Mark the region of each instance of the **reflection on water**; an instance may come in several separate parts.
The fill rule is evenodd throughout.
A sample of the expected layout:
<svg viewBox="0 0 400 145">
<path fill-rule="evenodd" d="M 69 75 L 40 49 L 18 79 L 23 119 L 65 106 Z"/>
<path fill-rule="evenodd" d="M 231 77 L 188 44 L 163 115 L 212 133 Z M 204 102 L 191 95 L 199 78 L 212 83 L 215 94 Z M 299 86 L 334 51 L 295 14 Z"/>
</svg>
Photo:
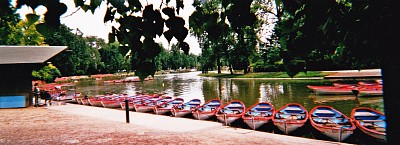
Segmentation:
<svg viewBox="0 0 400 145">
<path fill-rule="evenodd" d="M 258 102 L 264 101 L 271 102 L 274 106 L 277 109 L 291 102 L 301 103 L 306 109 L 310 110 L 317 105 L 329 105 L 349 116 L 352 109 L 360 106 L 373 108 L 383 112 L 383 101 L 382 97 L 370 97 L 358 98 L 351 95 L 343 96 L 316 96 L 305 86 L 310 85 L 329 85 L 334 82 L 330 80 L 276 80 L 254 79 L 220 79 L 196 76 L 201 72 L 191 72 L 193 73 L 175 74 L 171 74 L 155 76 L 153 80 L 144 82 L 107 84 L 98 81 L 86 82 L 79 82 L 77 90 L 83 93 L 83 95 L 93 96 L 110 92 L 117 93 L 125 93 L 132 95 L 139 93 L 161 93 L 170 96 L 183 98 L 187 101 L 196 98 L 200 99 L 203 103 L 208 100 L 216 98 L 221 99 L 224 103 L 234 100 L 240 100 L 248 107 Z"/>
</svg>

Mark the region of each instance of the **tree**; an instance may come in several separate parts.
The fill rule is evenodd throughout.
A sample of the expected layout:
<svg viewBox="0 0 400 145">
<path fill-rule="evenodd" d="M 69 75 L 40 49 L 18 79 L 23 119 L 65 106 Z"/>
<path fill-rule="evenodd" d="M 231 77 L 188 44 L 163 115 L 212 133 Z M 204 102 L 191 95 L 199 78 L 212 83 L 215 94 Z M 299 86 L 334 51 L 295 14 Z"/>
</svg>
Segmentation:
<svg viewBox="0 0 400 145">
<path fill-rule="evenodd" d="M 33 70 L 32 73 L 32 75 L 34 80 L 43 80 L 48 83 L 53 82 L 54 82 L 55 77 L 57 77 L 61 76 L 61 74 L 59 70 L 53 65 L 52 64 L 48 64 L 48 65 L 36 71 L 37 70 Z"/>
<path fill-rule="evenodd" d="M 20 44 L 20 38 L 21 38 L 23 34 L 21 30 L 16 28 L 16 26 L 20 19 L 18 18 L 18 14 L 16 14 L 16 9 L 12 6 L 11 6 L 9 1 L 7 0 L 0 0 L 0 45 L 15 45 Z"/>
<path fill-rule="evenodd" d="M 62 52 L 56 56 L 50 59 L 50 60 L 60 71 L 63 76 L 82 75 L 87 74 L 90 66 L 91 68 L 92 61 L 99 60 L 94 58 L 95 56 L 93 51 L 97 51 L 97 49 L 89 47 L 85 41 L 82 36 L 78 35 L 78 33 L 73 34 L 71 29 L 64 25 L 61 25 L 59 29 L 56 31 L 49 32 L 44 34 L 46 44 L 50 45 L 59 46 L 68 46 L 68 50 Z"/>
<path fill-rule="evenodd" d="M 17 25 L 17 28 L 22 30 L 23 34 L 22 38 L 20 38 L 21 44 L 22 45 L 28 45 L 35 46 L 42 45 L 44 42 L 44 38 L 36 29 L 35 24 L 32 24 L 27 21 L 21 20 L 20 21 Z"/>
<path fill-rule="evenodd" d="M 400 61 L 397 57 L 396 50 L 392 47 L 397 47 L 399 42 L 399 33 L 397 33 L 397 28 L 400 23 L 399 18 L 396 14 L 399 1 L 387 1 L 383 2 L 379 1 L 323 1 L 313 0 L 309 1 L 282 1 L 285 14 L 287 19 L 279 24 L 281 31 L 281 41 L 282 47 L 287 48 L 287 52 L 283 53 L 285 60 L 303 60 L 307 59 L 307 54 L 315 50 L 323 54 L 335 54 L 342 55 L 350 60 L 379 60 L 382 72 L 382 78 L 385 83 L 383 87 L 384 95 L 384 107 L 387 124 L 387 144 L 396 144 L 398 134 L 400 134 L 400 128 L 397 124 L 400 119 L 400 111 L 397 109 L 400 104 L 400 99 L 397 97 L 392 97 L 399 94 L 400 90 L 397 83 L 400 79 L 398 74 L 400 71 Z"/>
<path fill-rule="evenodd" d="M 101 73 L 114 73 L 119 71 L 117 70 L 122 70 L 123 68 L 123 57 L 120 52 L 119 54 L 118 47 L 119 43 L 115 43 L 108 45 L 100 49 L 99 52 L 101 56 L 101 60 L 104 65 L 104 68 L 101 69 Z"/>
</svg>

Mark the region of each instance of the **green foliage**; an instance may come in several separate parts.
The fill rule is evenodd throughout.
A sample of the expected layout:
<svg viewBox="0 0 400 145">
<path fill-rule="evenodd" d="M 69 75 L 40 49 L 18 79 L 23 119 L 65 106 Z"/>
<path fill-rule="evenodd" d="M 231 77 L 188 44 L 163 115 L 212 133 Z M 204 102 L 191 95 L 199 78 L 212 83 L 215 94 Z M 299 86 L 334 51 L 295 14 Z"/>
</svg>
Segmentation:
<svg viewBox="0 0 400 145">
<path fill-rule="evenodd" d="M 172 51 L 169 51 L 164 48 L 162 48 L 160 54 L 155 58 L 156 68 L 157 71 L 173 69 L 187 69 L 196 68 L 198 65 L 197 56 L 193 54 L 191 54 L 187 55 L 183 53 L 185 52 L 179 51 L 179 48 L 177 44 L 173 44 L 171 50 Z"/>
<path fill-rule="evenodd" d="M 123 64 L 124 58 L 118 50 L 118 44 L 113 43 L 113 44 L 108 45 L 98 50 L 101 56 L 101 62 L 105 65 L 101 68 L 100 69 L 100 73 L 114 73 L 118 71 L 123 69 Z"/>
<path fill-rule="evenodd" d="M 54 65 L 50 64 L 46 66 L 45 66 L 42 68 L 41 69 L 32 71 L 32 75 L 34 80 L 43 80 L 48 83 L 53 82 L 55 78 L 61 76 L 61 74 L 60 72 Z"/>
<path fill-rule="evenodd" d="M 17 25 L 17 28 L 23 31 L 23 35 L 20 39 L 21 46 L 22 45 L 28 45 L 35 46 L 42 45 L 44 42 L 44 38 L 36 29 L 35 24 L 32 24 L 28 21 L 30 20 L 26 21 L 21 20 Z"/>
<path fill-rule="evenodd" d="M 103 1 L 107 2 L 107 9 L 103 22 L 114 21 L 120 24 L 118 28 L 112 27 L 112 31 L 109 35 L 109 40 L 111 44 L 116 40 L 132 52 L 129 58 L 131 66 L 129 68 L 140 71 L 136 74 L 140 74 L 141 79 L 148 77 L 142 75 L 154 75 L 155 65 L 154 59 L 160 52 L 160 46 L 155 44 L 154 39 L 158 36 L 165 34 L 168 41 L 169 41 L 174 37 L 178 40 L 180 48 L 187 54 L 189 54 L 189 45 L 184 40 L 188 34 L 188 29 L 184 27 L 184 22 L 182 18 L 174 15 L 175 11 L 179 14 L 179 10 L 184 8 L 183 0 L 177 0 L 175 8 L 168 8 L 163 11 L 169 18 L 165 20 L 161 15 L 160 10 L 162 5 L 168 6 L 169 0 L 168 0 L 160 5 L 160 9 L 155 9 L 151 4 L 143 7 L 142 3 L 138 0 L 91 0 L 89 4 L 82 0 L 74 0 L 76 6 L 86 11 L 90 10 L 93 14 Z M 67 11 L 66 5 L 57 1 L 53 1 L 47 0 L 43 1 L 19 0 L 16 7 L 21 9 L 21 6 L 26 5 L 34 10 L 37 6 L 42 5 L 46 7 L 47 11 L 44 15 L 44 22 L 35 26 L 37 30 L 44 35 L 53 35 L 60 30 L 56 30 L 60 27 L 60 16 Z M 73 69 L 71 74 L 79 74 L 84 72 L 88 69 L 83 66 L 90 64 L 84 59 L 84 57 L 88 57 L 84 51 L 78 51 L 83 53 L 78 56 L 83 58 L 83 60 L 75 66 L 73 62 L 66 60 Z M 36 15 L 32 14 L 28 14 L 29 23 L 33 23 L 36 19 Z M 74 41 L 76 48 L 84 48 L 81 43 L 76 43 L 79 41 Z M 133 16 L 130 14 L 140 12 L 141 12 L 142 16 Z M 167 26 L 168 30 L 164 32 L 164 25 L 168 22 Z M 142 42 L 142 37 L 144 37 L 146 41 Z M 9 6 L 8 2 L 5 6 Z"/>
<path fill-rule="evenodd" d="M 90 47 L 83 37 L 78 35 L 71 32 L 72 30 L 64 25 L 61 25 L 59 29 L 50 33 L 47 33 L 44 35 L 46 44 L 56 46 L 68 46 L 68 50 L 61 53 L 57 55 L 50 60 L 60 71 L 62 75 L 66 76 L 81 75 L 87 74 L 89 69 L 97 68 L 97 66 L 90 66 L 100 64 L 97 53 L 96 54 L 97 49 Z M 90 71 L 94 73 L 93 70 Z"/>
<path fill-rule="evenodd" d="M 21 38 L 23 34 L 22 30 L 16 28 L 16 26 L 19 21 L 18 15 L 15 13 L 16 11 L 14 7 L 12 7 L 12 6 L 8 0 L 0 0 L 0 45 L 15 45 L 20 44 L 20 38 Z"/>
</svg>

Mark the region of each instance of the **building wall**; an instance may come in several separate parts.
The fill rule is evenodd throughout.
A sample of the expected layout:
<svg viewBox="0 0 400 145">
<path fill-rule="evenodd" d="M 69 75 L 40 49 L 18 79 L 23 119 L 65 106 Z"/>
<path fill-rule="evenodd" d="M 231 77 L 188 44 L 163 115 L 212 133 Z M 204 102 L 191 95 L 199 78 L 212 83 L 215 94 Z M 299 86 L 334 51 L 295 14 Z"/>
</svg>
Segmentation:
<svg viewBox="0 0 400 145">
<path fill-rule="evenodd" d="M 0 67 L 0 108 L 12 108 L 27 107 L 31 105 L 31 101 L 33 96 L 32 89 L 32 71 L 35 65 L 33 64 L 1 64 Z"/>
</svg>

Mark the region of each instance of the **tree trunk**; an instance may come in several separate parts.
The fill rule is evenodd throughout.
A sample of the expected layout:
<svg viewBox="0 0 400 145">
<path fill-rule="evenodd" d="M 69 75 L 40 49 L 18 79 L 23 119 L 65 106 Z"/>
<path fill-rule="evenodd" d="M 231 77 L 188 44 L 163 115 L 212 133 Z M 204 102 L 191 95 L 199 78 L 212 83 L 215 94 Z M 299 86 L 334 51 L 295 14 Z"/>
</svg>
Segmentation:
<svg viewBox="0 0 400 145">
<path fill-rule="evenodd" d="M 391 145 L 394 144 L 398 144 L 400 139 L 400 128 L 399 124 L 400 120 L 400 88 L 399 84 L 400 78 L 400 61 L 398 51 L 400 40 L 399 30 L 398 28 L 400 24 L 400 18 L 397 14 L 398 10 L 399 1 L 393 1 L 387 1 L 383 3 L 376 1 L 374 1 L 376 5 L 383 4 L 382 8 L 378 11 L 382 14 L 377 16 L 379 20 L 370 20 L 378 23 L 376 30 L 377 34 L 374 34 L 376 39 L 378 39 L 379 48 L 375 48 L 380 56 L 381 57 L 382 69 L 383 91 L 384 110 L 386 117 L 386 130 L 387 144 Z"/>
<path fill-rule="evenodd" d="M 221 59 L 219 56 L 217 59 L 217 62 L 218 74 L 221 74 Z"/>
<path fill-rule="evenodd" d="M 230 73 L 231 74 L 233 74 L 233 71 L 231 63 L 229 67 Z"/>
<path fill-rule="evenodd" d="M 399 60 L 394 60 L 385 62 L 389 62 L 384 64 L 382 68 L 382 79 L 384 83 L 383 87 L 384 97 L 383 95 L 384 101 L 384 110 L 386 117 L 387 128 L 386 129 L 387 139 L 387 143 L 390 144 L 397 144 L 399 139 L 398 137 L 400 134 L 400 128 L 399 124 L 400 120 L 400 100 L 399 96 L 400 92 L 399 86 L 400 74 L 400 65 Z"/>
</svg>

